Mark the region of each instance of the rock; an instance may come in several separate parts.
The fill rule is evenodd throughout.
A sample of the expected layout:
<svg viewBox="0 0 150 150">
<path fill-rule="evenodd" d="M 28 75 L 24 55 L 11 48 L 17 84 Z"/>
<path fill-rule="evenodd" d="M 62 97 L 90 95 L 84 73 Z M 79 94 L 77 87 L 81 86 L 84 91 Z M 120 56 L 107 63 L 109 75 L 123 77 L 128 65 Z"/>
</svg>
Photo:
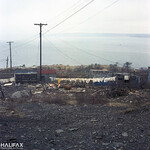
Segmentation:
<svg viewBox="0 0 150 150">
<path fill-rule="evenodd" d="M 121 134 L 123 135 L 121 136 L 128 137 L 128 134 L 129 133 L 125 132 Z"/>
<path fill-rule="evenodd" d="M 29 87 L 27 88 L 33 91 L 36 90 L 36 87 L 31 85 L 26 86 Z"/>
<path fill-rule="evenodd" d="M 34 95 L 39 94 L 40 94 L 44 91 L 37 91 L 33 92 Z"/>
<path fill-rule="evenodd" d="M 91 122 L 97 122 L 99 121 L 95 119 L 91 119 Z"/>
<path fill-rule="evenodd" d="M 22 98 L 23 97 L 29 97 L 30 96 L 30 92 L 26 90 L 25 90 L 21 91 Z"/>
<path fill-rule="evenodd" d="M 124 124 L 120 123 L 115 126 L 124 126 L 122 125 Z"/>
<path fill-rule="evenodd" d="M 24 138 L 26 136 L 22 135 L 21 134 L 21 138 Z"/>
<path fill-rule="evenodd" d="M 113 142 L 112 145 L 117 148 L 124 146 L 125 145 L 121 142 Z"/>
<path fill-rule="evenodd" d="M 65 85 L 62 87 L 66 90 L 70 90 L 71 89 L 71 85 Z"/>
<path fill-rule="evenodd" d="M 79 144 L 83 144 L 87 142 L 84 141 L 80 141 Z"/>
<path fill-rule="evenodd" d="M 130 143 L 136 142 L 136 139 L 130 139 L 130 141 L 129 139 Z"/>
<path fill-rule="evenodd" d="M 21 92 L 22 91 L 18 91 L 14 93 L 13 93 L 11 97 L 13 99 L 17 98 L 18 99 L 22 97 Z"/>
<path fill-rule="evenodd" d="M 101 136 L 99 136 L 93 137 L 97 140 L 99 140 L 103 139 L 103 136 L 99 135 Z"/>
<path fill-rule="evenodd" d="M 111 143 L 102 143 L 103 146 L 107 146 Z"/>
<path fill-rule="evenodd" d="M 16 112 L 12 110 L 10 113 L 10 114 L 14 114 Z"/>
<path fill-rule="evenodd" d="M 52 138 L 50 141 L 51 144 L 56 145 L 56 143 Z"/>
<path fill-rule="evenodd" d="M 38 130 L 40 133 L 42 131 L 39 127 Z"/>
<path fill-rule="evenodd" d="M 92 132 L 92 134 L 96 134 L 98 132 L 93 131 L 95 132 Z"/>
<path fill-rule="evenodd" d="M 65 132 L 61 129 L 57 129 L 56 132 L 58 134 Z"/>
<path fill-rule="evenodd" d="M 18 99 L 24 97 L 22 98 L 26 97 L 29 97 L 30 96 L 30 92 L 26 90 L 21 90 L 23 91 L 18 91 L 12 94 L 11 98 L 14 99 Z"/>
<path fill-rule="evenodd" d="M 77 131 L 79 129 L 77 128 L 71 128 L 67 130 L 71 131 Z"/>
<path fill-rule="evenodd" d="M 39 88 L 43 87 L 42 86 L 41 84 L 38 84 L 34 87 Z"/>
</svg>

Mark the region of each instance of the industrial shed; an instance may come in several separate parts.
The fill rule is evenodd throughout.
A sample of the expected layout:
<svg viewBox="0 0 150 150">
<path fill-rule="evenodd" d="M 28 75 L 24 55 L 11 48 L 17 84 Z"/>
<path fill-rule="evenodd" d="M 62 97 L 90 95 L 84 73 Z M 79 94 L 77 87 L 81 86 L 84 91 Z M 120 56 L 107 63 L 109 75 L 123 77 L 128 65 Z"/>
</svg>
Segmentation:
<svg viewBox="0 0 150 150">
<path fill-rule="evenodd" d="M 37 71 L 29 70 L 17 70 L 14 75 L 15 77 L 15 83 L 22 83 L 20 84 L 27 83 L 37 83 Z"/>
</svg>

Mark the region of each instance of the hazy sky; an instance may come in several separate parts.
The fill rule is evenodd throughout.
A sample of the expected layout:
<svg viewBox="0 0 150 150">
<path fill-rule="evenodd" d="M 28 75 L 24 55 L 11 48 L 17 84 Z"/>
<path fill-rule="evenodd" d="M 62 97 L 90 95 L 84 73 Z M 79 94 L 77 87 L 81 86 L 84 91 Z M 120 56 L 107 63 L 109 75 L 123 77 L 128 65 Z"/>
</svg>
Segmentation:
<svg viewBox="0 0 150 150">
<path fill-rule="evenodd" d="M 75 32 L 90 33 L 94 32 L 103 33 L 150 33 L 150 12 L 149 14 L 150 6 L 150 0 L 120 0 L 109 8 L 105 9 L 116 0 L 95 0 L 89 5 L 81 11 L 63 23 L 59 26 L 47 33 L 48 36 L 52 33 L 77 33 Z M 42 28 L 46 31 L 54 26 L 75 12 L 82 7 L 91 0 L 0 0 L 0 40 L 8 40 L 27 39 L 39 33 L 39 27 L 34 25 L 34 23 L 47 23 L 48 25 Z"/>
</svg>

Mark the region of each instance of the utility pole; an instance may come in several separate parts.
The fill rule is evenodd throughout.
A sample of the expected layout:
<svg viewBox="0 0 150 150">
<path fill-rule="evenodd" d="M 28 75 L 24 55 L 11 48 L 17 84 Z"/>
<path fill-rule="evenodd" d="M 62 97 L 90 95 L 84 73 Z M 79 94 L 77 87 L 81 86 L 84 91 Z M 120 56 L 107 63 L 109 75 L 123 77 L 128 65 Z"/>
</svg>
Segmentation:
<svg viewBox="0 0 150 150">
<path fill-rule="evenodd" d="M 33 24 L 35 25 L 39 25 L 40 27 L 40 81 L 42 81 L 42 27 L 43 25 L 47 25 L 48 24 L 44 24 L 40 23 L 41 24 Z"/>
<path fill-rule="evenodd" d="M 11 47 L 11 43 L 15 43 L 12 41 L 8 41 L 10 42 L 6 42 L 9 44 L 10 50 L 10 69 L 12 72 L 12 58 Z"/>
<path fill-rule="evenodd" d="M 8 60 L 9 62 L 8 57 L 7 55 L 6 64 L 6 68 L 8 68 Z"/>
</svg>

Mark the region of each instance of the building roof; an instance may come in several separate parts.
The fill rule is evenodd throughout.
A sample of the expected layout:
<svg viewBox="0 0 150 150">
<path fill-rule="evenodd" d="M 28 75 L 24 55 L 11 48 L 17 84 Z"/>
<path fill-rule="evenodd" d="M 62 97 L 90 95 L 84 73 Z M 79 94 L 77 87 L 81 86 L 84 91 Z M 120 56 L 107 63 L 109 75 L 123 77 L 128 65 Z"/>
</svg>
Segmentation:
<svg viewBox="0 0 150 150">
<path fill-rule="evenodd" d="M 33 69 L 17 69 L 15 72 L 15 74 L 37 74 L 37 71 Z"/>
<path fill-rule="evenodd" d="M 108 69 L 90 69 L 90 71 L 95 72 L 108 72 Z"/>
<path fill-rule="evenodd" d="M 42 72 L 42 74 L 46 75 L 47 74 L 56 74 L 56 70 L 54 69 L 43 69 Z M 38 70 L 38 74 L 40 74 L 40 70 Z"/>
</svg>

